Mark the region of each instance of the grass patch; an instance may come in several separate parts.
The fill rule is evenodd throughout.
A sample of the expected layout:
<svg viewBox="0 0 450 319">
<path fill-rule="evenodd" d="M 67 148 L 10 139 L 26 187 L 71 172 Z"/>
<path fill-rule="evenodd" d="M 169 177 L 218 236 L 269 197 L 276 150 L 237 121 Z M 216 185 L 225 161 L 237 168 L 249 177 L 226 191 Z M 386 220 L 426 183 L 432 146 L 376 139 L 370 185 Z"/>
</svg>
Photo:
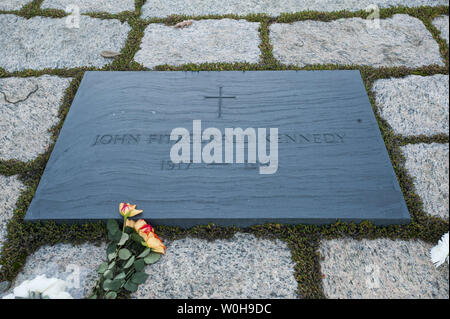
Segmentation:
<svg viewBox="0 0 450 319">
<path fill-rule="evenodd" d="M 448 7 L 430 7 L 410 8 L 398 7 L 380 10 L 380 18 L 387 18 L 398 13 L 408 14 L 420 19 L 431 33 L 438 44 L 446 65 L 415 68 L 396 67 L 392 68 L 376 68 L 360 66 L 318 65 L 303 67 L 281 64 L 274 58 L 269 38 L 269 28 L 272 23 L 289 23 L 306 20 L 331 21 L 335 19 L 357 17 L 366 18 L 369 13 L 362 10 L 355 12 L 342 11 L 327 13 L 310 11 L 297 13 L 282 14 L 278 17 L 272 17 L 262 14 L 241 16 L 237 15 L 224 15 L 192 16 L 176 15 L 165 18 L 140 19 L 144 0 L 135 0 L 135 12 L 127 11 L 116 14 L 100 13 L 87 13 L 88 16 L 104 19 L 118 19 L 123 22 L 128 22 L 132 29 L 122 50 L 121 55 L 102 68 L 46 69 L 37 71 L 29 70 L 10 72 L 0 68 L 0 77 L 31 77 L 46 74 L 74 78 L 65 93 L 59 112 L 59 123 L 51 129 L 53 142 L 46 153 L 27 163 L 14 160 L 0 160 L 0 174 L 7 176 L 17 175 L 27 188 L 21 194 L 12 218 L 7 226 L 8 236 L 1 253 L 0 262 L 0 282 L 4 280 L 12 281 L 23 266 L 27 256 L 43 245 L 67 242 L 78 244 L 86 242 L 98 243 L 106 240 L 106 231 L 103 224 L 70 225 L 59 225 L 52 223 L 25 224 L 23 219 L 36 189 L 56 140 L 85 71 L 92 70 L 139 71 L 147 69 L 132 60 L 139 48 L 146 26 L 152 23 L 163 23 L 170 26 L 187 19 L 244 19 L 261 24 L 259 29 L 261 58 L 259 63 L 218 63 L 186 64 L 181 66 L 161 65 L 154 69 L 163 71 L 280 70 L 341 70 L 358 69 L 361 73 L 387 149 L 412 219 L 412 224 L 382 227 L 366 222 L 359 224 L 337 222 L 327 226 L 266 224 L 243 229 L 232 227 L 218 227 L 212 224 L 183 229 L 176 227 L 159 226 L 156 230 L 164 239 L 176 240 L 188 236 L 209 240 L 230 238 L 238 231 L 248 232 L 263 238 L 277 238 L 286 242 L 292 253 L 292 257 L 295 263 L 295 277 L 298 283 L 298 296 L 302 298 L 325 298 L 321 283 L 320 258 L 317 252 L 321 240 L 341 238 L 368 239 L 382 238 L 399 239 L 420 239 L 434 244 L 449 228 L 448 221 L 425 214 L 420 197 L 415 193 L 412 179 L 404 167 L 405 159 L 399 150 L 401 146 L 411 143 L 449 143 L 449 135 L 442 134 L 429 137 L 425 136 L 405 137 L 394 134 L 392 128 L 379 115 L 372 87 L 374 82 L 378 79 L 416 75 L 448 74 L 448 63 L 449 59 L 448 46 L 440 37 L 440 33 L 430 22 L 439 15 L 448 14 Z M 60 10 L 40 9 L 42 0 L 35 0 L 17 11 L 0 11 L 0 13 L 11 13 L 27 18 L 38 16 L 60 18 L 68 15 Z"/>
</svg>

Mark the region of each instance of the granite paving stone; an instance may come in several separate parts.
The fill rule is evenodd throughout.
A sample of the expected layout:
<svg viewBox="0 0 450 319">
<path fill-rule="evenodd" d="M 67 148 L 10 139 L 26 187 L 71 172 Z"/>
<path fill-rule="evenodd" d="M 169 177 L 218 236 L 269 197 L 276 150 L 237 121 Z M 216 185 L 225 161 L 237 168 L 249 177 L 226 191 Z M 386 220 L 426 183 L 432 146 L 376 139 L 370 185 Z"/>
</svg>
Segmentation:
<svg viewBox="0 0 450 319">
<path fill-rule="evenodd" d="M 310 0 L 283 0 L 279 1 L 267 0 L 229 0 L 225 1 L 219 0 L 149 0 L 144 4 L 142 17 L 146 18 L 159 17 L 166 17 L 173 14 L 198 16 L 203 15 L 212 15 L 235 14 L 244 15 L 256 13 L 264 13 L 271 16 L 277 16 L 281 13 L 286 13 L 304 11 L 319 11 L 326 12 L 346 10 L 351 11 L 363 10 L 375 4 L 380 8 L 386 8 L 400 5 L 409 7 L 428 6 L 448 5 L 448 0 L 379 0 L 375 1 L 371 0 Z"/>
<path fill-rule="evenodd" d="M 13 283 L 12 288 L 2 295 L 12 294 L 13 289 L 21 284 L 24 280 L 31 280 L 41 275 L 45 275 L 48 278 L 57 278 L 66 281 L 70 287 L 66 290 L 74 299 L 88 298 L 98 279 L 97 270 L 101 263 L 106 260 L 106 245 L 104 244 L 97 246 L 93 244 L 86 243 L 84 244 L 75 246 L 71 244 L 59 244 L 52 246 L 43 246 L 32 254 L 28 256 L 23 269 L 18 275 Z"/>
<path fill-rule="evenodd" d="M 17 176 L 11 176 L 7 177 L 0 174 L 0 252 L 3 246 L 3 243 L 6 239 L 7 233 L 7 224 L 13 215 L 16 204 L 21 192 L 25 187 L 22 183 Z"/>
<path fill-rule="evenodd" d="M 417 144 L 409 144 L 400 148 L 406 159 L 405 166 L 410 175 L 412 176 L 417 194 L 420 196 L 423 202 L 425 212 L 431 215 L 440 217 L 448 221 L 449 217 L 449 144 L 440 144 L 436 143 L 428 144 L 421 143 Z"/>
<path fill-rule="evenodd" d="M 8 71 L 19 71 L 27 69 L 40 70 L 47 68 L 59 69 L 81 67 L 101 67 L 113 61 L 103 57 L 99 54 L 104 50 L 120 52 L 125 43 L 128 33 L 131 29 L 127 22 L 122 23 L 118 20 L 110 19 L 99 19 L 81 15 L 78 29 L 75 23 L 67 17 L 58 19 L 45 17 L 35 17 L 27 19 L 14 15 L 0 15 L 0 48 L 0 67 Z"/>
<path fill-rule="evenodd" d="M 440 35 L 442 39 L 445 39 L 447 43 L 448 46 L 449 42 L 449 16 L 441 16 L 436 18 L 435 18 L 432 23 L 441 33 Z"/>
<path fill-rule="evenodd" d="M 416 240 L 409 241 L 385 239 L 368 240 L 338 239 L 322 241 L 319 251 L 321 256 L 321 271 L 324 276 L 322 281 L 325 294 L 328 298 L 337 299 L 449 299 L 449 269 L 447 263 L 436 269 L 428 256 L 433 245 Z"/>
<path fill-rule="evenodd" d="M 13 159 L 23 161 L 28 161 L 34 159 L 38 155 L 45 152 L 51 141 L 51 134 L 48 130 L 59 121 L 58 112 L 65 90 L 70 85 L 71 78 L 62 78 L 54 76 L 44 75 L 39 77 L 19 78 L 13 77 L 0 79 L 0 160 L 8 160 Z"/>
<path fill-rule="evenodd" d="M 161 24 L 150 24 L 145 30 L 140 49 L 135 56 L 135 61 L 149 68 L 164 64 L 175 65 L 180 65 L 190 63 L 216 63 L 220 62 L 227 63 L 239 62 L 258 63 L 260 55 L 259 45 L 260 41 L 258 31 L 259 23 L 242 20 L 223 19 L 221 20 L 209 20 L 193 21 L 193 25 L 181 29 Z"/>
<path fill-rule="evenodd" d="M 419 19 L 403 14 L 396 14 L 391 18 L 379 20 L 379 28 L 374 21 L 359 18 L 341 19 L 328 22 L 314 21 L 310 20 L 297 22 L 290 24 L 283 24 L 275 23 L 270 26 L 270 41 L 273 46 L 274 57 L 284 64 L 292 64 L 300 67 L 319 64 L 356 65 L 366 65 L 374 67 L 398 67 L 403 66 L 412 68 L 427 65 L 444 65 L 437 42 L 433 38 L 431 34 Z"/>
<path fill-rule="evenodd" d="M 105 12 L 109 13 L 114 14 L 124 11 L 135 11 L 135 0 L 94 0 L 96 1 L 88 0 L 79 0 L 75 1 L 71 0 L 44 0 L 40 7 L 43 9 L 56 9 L 65 10 L 69 7 L 73 5 L 78 7 L 80 13 L 93 12 Z"/>
<path fill-rule="evenodd" d="M 19 10 L 25 5 L 33 1 L 31 0 L 1 0 L 0 3 L 0 10 L 10 11 L 11 10 Z"/>
<path fill-rule="evenodd" d="M 448 134 L 449 126 L 449 75 L 419 76 L 415 75 L 411 75 L 404 78 L 395 78 L 376 80 L 373 86 L 373 90 L 376 96 L 376 100 L 381 117 L 385 119 L 393 129 L 396 134 L 400 134 L 405 136 L 424 135 L 431 136 L 437 134 Z"/>
<path fill-rule="evenodd" d="M 132 295 L 133 298 L 149 299 L 164 298 L 296 298 L 297 283 L 294 277 L 294 264 L 292 260 L 290 251 L 285 243 L 277 240 L 258 239 L 250 234 L 237 233 L 232 239 L 224 240 L 209 241 L 191 238 L 182 239 L 166 243 L 167 247 L 166 253 L 157 263 L 147 266 L 146 272 L 150 275 L 146 283 L 140 285 L 137 292 Z"/>
</svg>

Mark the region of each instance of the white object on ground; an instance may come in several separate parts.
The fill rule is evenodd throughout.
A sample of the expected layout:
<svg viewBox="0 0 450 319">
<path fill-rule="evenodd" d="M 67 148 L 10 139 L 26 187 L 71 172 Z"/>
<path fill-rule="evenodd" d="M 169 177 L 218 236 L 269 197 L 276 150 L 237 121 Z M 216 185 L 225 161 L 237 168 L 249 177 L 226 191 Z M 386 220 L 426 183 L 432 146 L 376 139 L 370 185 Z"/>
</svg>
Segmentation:
<svg viewBox="0 0 450 319">
<path fill-rule="evenodd" d="M 69 293 L 65 291 L 65 290 L 68 285 L 65 281 L 55 278 L 48 278 L 44 275 L 40 275 L 42 276 L 38 276 L 32 280 L 26 280 L 14 289 L 12 294 L 7 295 L 2 298 L 4 299 L 25 298 L 29 298 L 30 294 L 34 292 L 40 293 L 42 297 L 46 297 L 52 299 L 73 299 Z"/>
<path fill-rule="evenodd" d="M 448 264 L 449 262 L 449 232 L 448 232 L 442 236 L 437 245 L 432 248 L 430 252 L 431 260 L 435 265 L 437 267 L 441 266 L 446 260 Z"/>
</svg>

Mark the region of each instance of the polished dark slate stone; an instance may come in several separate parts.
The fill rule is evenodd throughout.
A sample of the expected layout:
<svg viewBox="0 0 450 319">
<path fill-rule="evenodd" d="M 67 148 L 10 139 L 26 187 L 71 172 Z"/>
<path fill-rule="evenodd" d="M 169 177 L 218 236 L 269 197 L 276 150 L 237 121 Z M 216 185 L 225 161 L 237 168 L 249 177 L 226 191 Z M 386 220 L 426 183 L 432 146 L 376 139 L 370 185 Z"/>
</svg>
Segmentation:
<svg viewBox="0 0 450 319">
<path fill-rule="evenodd" d="M 152 72 L 86 72 L 25 218 L 26 221 L 54 220 L 58 222 L 83 222 L 119 218 L 118 207 L 119 202 L 135 203 L 145 212 L 140 216 L 155 225 L 174 225 L 183 227 L 211 223 L 224 226 L 235 225 L 243 227 L 269 222 L 276 223 L 328 224 L 336 221 L 357 222 L 368 220 L 380 225 L 409 223 L 410 217 L 360 75 L 357 71 Z M 255 128 L 279 128 L 279 164 L 277 172 L 271 175 L 259 174 L 258 164 L 173 164 L 170 160 L 170 150 L 174 142 L 169 142 L 169 136 L 173 128 L 183 127 L 192 132 L 192 120 L 202 120 L 202 128 L 217 127 L 223 134 L 226 127 Z"/>
</svg>

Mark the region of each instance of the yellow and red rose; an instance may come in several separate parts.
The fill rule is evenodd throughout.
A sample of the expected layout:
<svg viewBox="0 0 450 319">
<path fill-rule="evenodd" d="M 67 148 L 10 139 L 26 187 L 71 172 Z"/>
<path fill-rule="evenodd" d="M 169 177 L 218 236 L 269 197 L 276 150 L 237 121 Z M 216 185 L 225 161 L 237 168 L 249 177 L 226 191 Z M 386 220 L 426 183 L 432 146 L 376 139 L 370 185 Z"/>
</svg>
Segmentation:
<svg viewBox="0 0 450 319">
<path fill-rule="evenodd" d="M 149 247 L 155 252 L 163 254 L 165 253 L 166 247 L 162 242 L 162 240 L 158 237 L 154 231 L 153 227 L 145 222 L 142 218 L 137 221 L 127 220 L 126 221 L 126 226 L 133 228 L 139 235 L 144 241 L 145 246 Z"/>
<path fill-rule="evenodd" d="M 128 218 L 128 217 L 132 217 L 137 215 L 143 212 L 143 210 L 136 210 L 136 205 L 131 205 L 128 203 L 120 203 L 119 207 L 119 211 L 121 215 Z"/>
</svg>

